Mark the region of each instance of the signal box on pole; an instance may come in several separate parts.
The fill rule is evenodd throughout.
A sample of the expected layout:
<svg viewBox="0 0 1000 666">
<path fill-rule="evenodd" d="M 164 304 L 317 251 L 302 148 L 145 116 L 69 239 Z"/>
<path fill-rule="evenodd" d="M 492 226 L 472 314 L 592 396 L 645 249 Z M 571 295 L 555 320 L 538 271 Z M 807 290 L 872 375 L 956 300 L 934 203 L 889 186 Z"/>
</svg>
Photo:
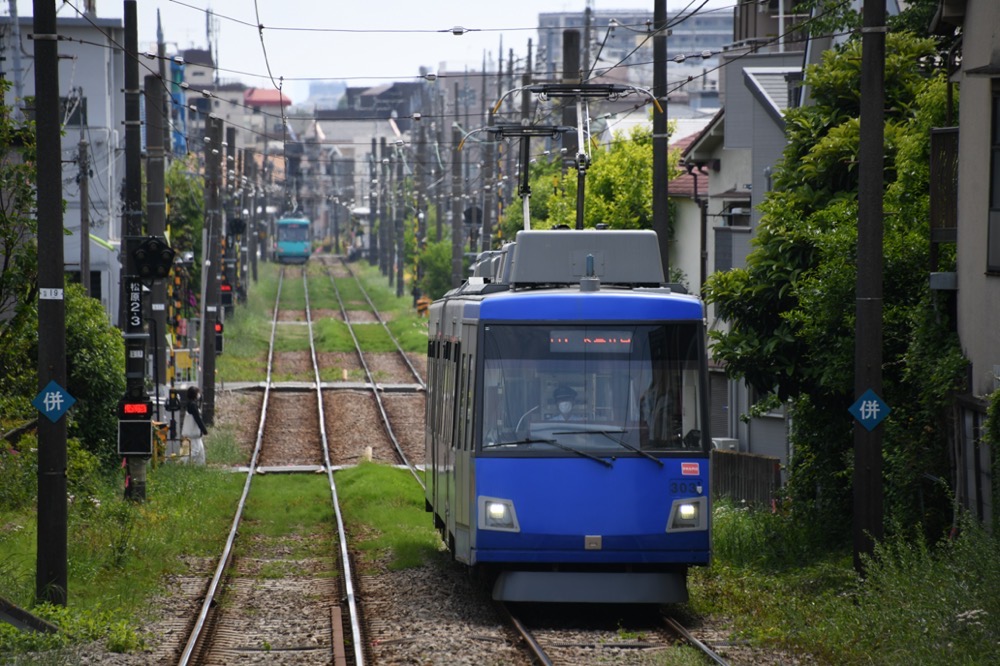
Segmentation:
<svg viewBox="0 0 1000 666">
<path fill-rule="evenodd" d="M 222 322 L 216 321 L 214 325 L 215 335 L 215 350 L 217 356 L 223 354 L 224 340 L 224 326 Z"/>
<path fill-rule="evenodd" d="M 135 399 L 126 397 L 119 402 L 118 409 L 119 422 L 118 445 L 118 453 L 122 455 L 147 456 L 152 455 L 152 401 L 147 397 Z"/>
</svg>

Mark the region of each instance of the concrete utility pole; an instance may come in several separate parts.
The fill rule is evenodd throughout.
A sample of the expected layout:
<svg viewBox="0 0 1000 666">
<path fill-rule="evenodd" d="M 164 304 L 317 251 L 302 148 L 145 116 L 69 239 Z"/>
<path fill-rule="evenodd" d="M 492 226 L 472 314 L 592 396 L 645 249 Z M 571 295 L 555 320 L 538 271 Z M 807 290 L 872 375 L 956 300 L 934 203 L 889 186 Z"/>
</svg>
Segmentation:
<svg viewBox="0 0 1000 666">
<path fill-rule="evenodd" d="M 369 247 L 368 260 L 370 265 L 375 266 L 378 260 L 378 236 L 375 232 L 378 208 L 380 204 L 378 185 L 380 181 L 379 172 L 378 147 L 377 140 L 374 136 L 371 141 L 369 168 L 369 182 L 370 186 L 369 197 L 368 240 Z"/>
<path fill-rule="evenodd" d="M 149 236 L 164 236 L 166 227 L 165 171 L 163 99 L 164 95 L 163 83 L 155 75 L 147 75 L 144 79 L 146 101 L 147 143 L 147 194 L 146 205 Z M 153 348 L 154 357 L 153 372 L 154 384 L 158 394 L 159 386 L 166 384 L 166 285 L 164 280 L 155 280 L 151 288 L 151 305 L 154 341 Z"/>
<path fill-rule="evenodd" d="M 251 278 L 253 283 L 257 283 L 258 277 L 257 250 L 257 243 L 259 235 L 258 226 L 259 222 L 257 213 L 259 189 L 258 169 L 256 161 L 251 150 L 247 147 L 244 151 L 244 168 L 248 174 L 247 179 L 250 194 L 249 219 L 247 220 L 248 250 L 250 260 Z"/>
<path fill-rule="evenodd" d="M 401 150 L 397 150 L 396 177 L 397 201 L 395 221 L 396 255 L 396 297 L 402 297 L 404 288 L 404 274 L 405 234 L 404 223 L 406 211 L 406 200 L 404 188 L 403 156 Z"/>
<path fill-rule="evenodd" d="M 462 187 L 462 159 L 458 147 L 462 139 L 462 134 L 456 123 L 452 130 L 452 173 L 453 189 L 451 230 L 452 236 L 452 269 L 451 284 L 453 288 L 460 286 L 462 282 L 463 254 L 464 245 L 463 240 Z"/>
<path fill-rule="evenodd" d="M 80 279 L 86 296 L 91 296 L 90 264 L 89 211 L 90 204 L 89 197 L 89 142 L 84 138 L 85 132 L 81 125 L 80 138 L 78 145 L 78 158 L 80 201 Z"/>
<path fill-rule="evenodd" d="M 857 254 L 855 384 L 855 397 L 859 400 L 868 389 L 881 398 L 882 387 L 883 229 L 884 131 L 885 0 L 865 0 L 863 11 L 861 80 L 860 89 L 859 204 Z M 860 423 L 854 424 L 853 524 L 854 567 L 863 573 L 862 554 L 873 554 L 875 543 L 883 537 L 882 426 L 876 425 L 870 430 Z"/>
<path fill-rule="evenodd" d="M 33 11 L 37 165 L 38 273 L 39 300 L 38 305 L 38 386 L 48 406 L 62 400 L 62 392 L 45 392 L 51 381 L 64 389 L 67 385 L 63 257 L 63 223 L 61 181 L 61 145 L 57 38 L 55 0 L 33 0 Z M 67 602 L 67 425 L 64 413 L 59 413 L 57 418 L 39 418 L 38 422 L 36 599 L 65 606 Z"/>
<path fill-rule="evenodd" d="M 138 64 L 137 4 L 135 0 L 125 0 L 124 7 L 125 50 L 124 55 L 125 91 L 125 196 L 123 222 L 123 277 L 122 318 L 126 351 L 126 400 L 136 403 L 149 399 L 145 386 L 146 346 L 148 336 L 143 325 L 144 297 L 135 256 L 142 234 L 142 188 L 140 96 Z M 146 465 L 148 454 L 126 454 L 128 473 L 126 497 L 136 501 L 144 501 L 146 493 Z M 119 442 L 121 450 L 138 451 L 148 447 L 148 442 Z"/>
<path fill-rule="evenodd" d="M 214 424 L 215 374 L 216 370 L 216 337 L 215 324 L 219 318 L 219 274 L 222 269 L 221 234 L 223 224 L 220 201 L 221 166 L 223 157 L 223 120 L 210 115 L 206 120 L 206 213 L 205 228 L 203 232 L 202 315 L 200 344 L 202 357 L 202 389 L 204 401 L 203 419 L 207 427 Z"/>
<path fill-rule="evenodd" d="M 388 229 L 389 225 L 389 183 L 390 173 L 388 159 L 386 137 L 382 136 L 379 142 L 379 198 L 380 202 L 379 209 L 379 262 L 380 272 L 385 277 L 388 273 L 388 257 L 391 253 L 391 248 L 388 243 L 389 237 Z"/>
<path fill-rule="evenodd" d="M 386 217 L 385 246 L 385 260 L 389 287 L 393 287 L 395 283 L 396 222 L 399 205 L 399 185 L 396 176 L 396 168 L 399 158 L 398 152 L 393 148 L 386 159 L 384 152 L 383 163 L 388 172 L 387 191 L 388 208 Z M 386 144 L 382 144 L 384 149 Z"/>
<path fill-rule="evenodd" d="M 668 192 L 669 170 L 668 159 L 669 141 L 667 109 L 667 16 L 666 0 L 655 0 L 653 27 L 654 32 L 653 43 L 653 97 L 663 105 L 663 113 L 653 112 L 652 219 L 652 228 L 657 234 L 665 281 L 670 281 L 670 262 L 669 199 Z"/>
</svg>

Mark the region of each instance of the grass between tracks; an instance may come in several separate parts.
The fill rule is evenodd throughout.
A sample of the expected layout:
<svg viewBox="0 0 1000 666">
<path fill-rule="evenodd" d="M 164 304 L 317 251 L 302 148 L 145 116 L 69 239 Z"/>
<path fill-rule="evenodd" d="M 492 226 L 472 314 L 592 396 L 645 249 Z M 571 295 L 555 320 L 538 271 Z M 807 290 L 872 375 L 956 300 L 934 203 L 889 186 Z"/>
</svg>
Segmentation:
<svg viewBox="0 0 1000 666">
<path fill-rule="evenodd" d="M 266 362 L 271 318 L 277 294 L 277 278 L 281 267 L 270 263 L 260 263 L 258 283 L 250 288 L 246 305 L 237 307 L 226 320 L 224 353 L 217 358 L 217 382 L 261 381 L 261 369 Z M 361 280 L 367 293 L 386 321 L 387 326 L 405 351 L 423 354 L 426 350 L 427 336 L 426 320 L 417 316 L 409 296 L 398 297 L 377 268 L 362 263 L 351 263 L 351 269 Z M 347 325 L 337 317 L 314 318 L 314 338 L 318 352 L 353 352 L 354 346 Z M 335 291 L 322 266 L 314 260 L 307 265 L 309 281 L 309 304 L 312 311 L 325 310 L 339 312 Z M 370 352 L 394 352 L 395 348 L 382 326 L 376 322 L 354 324 L 354 332 L 363 348 Z M 276 351 L 308 351 L 308 334 L 306 327 L 280 325 L 276 342 Z M 349 278 L 340 278 L 337 284 L 349 315 L 353 311 L 370 312 L 369 307 L 356 283 Z M 282 290 L 282 309 L 302 309 L 305 303 L 302 280 L 286 278 Z M 321 375 L 323 381 L 337 381 L 341 379 L 340 372 L 335 369 Z M 274 377 L 276 381 L 313 379 L 311 375 L 299 377 Z"/>
</svg>

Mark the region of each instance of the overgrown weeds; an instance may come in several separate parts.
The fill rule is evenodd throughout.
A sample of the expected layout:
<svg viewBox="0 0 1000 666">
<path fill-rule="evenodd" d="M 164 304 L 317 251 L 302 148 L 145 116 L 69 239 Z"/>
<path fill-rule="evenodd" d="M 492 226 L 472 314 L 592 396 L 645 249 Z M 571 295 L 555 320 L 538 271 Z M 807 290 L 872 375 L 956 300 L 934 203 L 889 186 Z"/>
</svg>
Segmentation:
<svg viewBox="0 0 1000 666">
<path fill-rule="evenodd" d="M 823 526 L 799 524 L 792 514 L 738 507 L 720 502 L 715 512 L 715 560 L 708 569 L 692 570 L 692 607 L 696 612 L 720 614 L 734 618 L 740 636 L 758 645 L 780 647 L 812 655 L 819 663 L 850 664 L 990 664 L 1000 662 L 1000 600 L 994 592 L 1000 588 L 1000 541 L 972 519 L 963 519 L 960 534 L 930 544 L 923 539 L 921 526 L 897 530 L 877 546 L 873 557 L 867 559 L 863 578 L 855 572 L 849 550 L 825 551 L 818 546 L 823 540 L 814 533 Z"/>
</svg>

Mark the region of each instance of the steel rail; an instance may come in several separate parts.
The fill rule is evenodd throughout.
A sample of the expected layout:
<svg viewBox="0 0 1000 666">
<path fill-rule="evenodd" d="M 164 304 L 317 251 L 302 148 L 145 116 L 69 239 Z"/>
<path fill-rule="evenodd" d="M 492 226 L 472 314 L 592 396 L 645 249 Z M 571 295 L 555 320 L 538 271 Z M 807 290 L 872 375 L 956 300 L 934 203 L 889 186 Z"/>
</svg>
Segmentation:
<svg viewBox="0 0 1000 666">
<path fill-rule="evenodd" d="M 520 638 L 525 642 L 526 646 L 535 662 L 544 666 L 552 666 L 553 662 L 539 642 L 535 638 L 532 632 L 527 626 L 511 613 L 509 608 L 506 603 L 498 601 L 494 603 L 500 613 L 514 629 Z"/>
<path fill-rule="evenodd" d="M 410 463 L 402 449 L 401 445 L 394 433 L 377 384 L 367 364 L 359 341 L 350 322 L 342 297 L 334 277 L 327 266 L 327 275 L 334 289 L 343 320 L 347 327 L 352 339 L 360 362 L 364 370 L 367 381 L 375 398 L 382 420 L 383 427 L 402 461 L 421 487 L 426 490 L 425 483 L 414 466 Z"/>
<path fill-rule="evenodd" d="M 243 514 L 251 483 L 255 474 L 263 437 L 270 391 L 272 367 L 278 316 L 278 305 L 280 300 L 284 276 L 284 267 L 279 274 L 277 293 L 273 314 L 266 370 L 265 388 L 256 440 L 248 471 L 246 480 L 226 542 L 223 552 L 210 583 L 194 626 L 178 662 L 179 666 L 186 666 L 190 663 L 196 646 L 200 639 L 223 576 L 230 563 L 236 536 Z"/>
<path fill-rule="evenodd" d="M 355 663 L 356 666 L 364 666 L 364 647 L 361 634 L 361 619 L 358 610 L 347 544 L 347 537 L 330 459 L 319 367 L 314 340 L 306 271 L 303 270 L 303 288 L 305 296 L 305 307 L 311 357 L 315 381 L 324 464 L 331 493 L 333 506 L 336 518 L 341 559 L 344 573 L 344 587 L 350 616 Z"/>
<path fill-rule="evenodd" d="M 392 341 L 403 360 L 422 389 L 426 391 L 426 384 L 422 377 L 412 364 L 396 338 L 389 329 L 379 312 L 370 298 L 361 281 L 353 272 L 343 257 L 338 257 L 344 267 L 355 281 L 376 318 Z"/>
<path fill-rule="evenodd" d="M 661 619 L 668 628 L 680 636 L 687 642 L 698 650 L 711 661 L 719 666 L 728 666 L 728 662 L 710 648 L 705 644 L 696 638 L 684 627 L 673 618 L 661 615 Z"/>
</svg>

